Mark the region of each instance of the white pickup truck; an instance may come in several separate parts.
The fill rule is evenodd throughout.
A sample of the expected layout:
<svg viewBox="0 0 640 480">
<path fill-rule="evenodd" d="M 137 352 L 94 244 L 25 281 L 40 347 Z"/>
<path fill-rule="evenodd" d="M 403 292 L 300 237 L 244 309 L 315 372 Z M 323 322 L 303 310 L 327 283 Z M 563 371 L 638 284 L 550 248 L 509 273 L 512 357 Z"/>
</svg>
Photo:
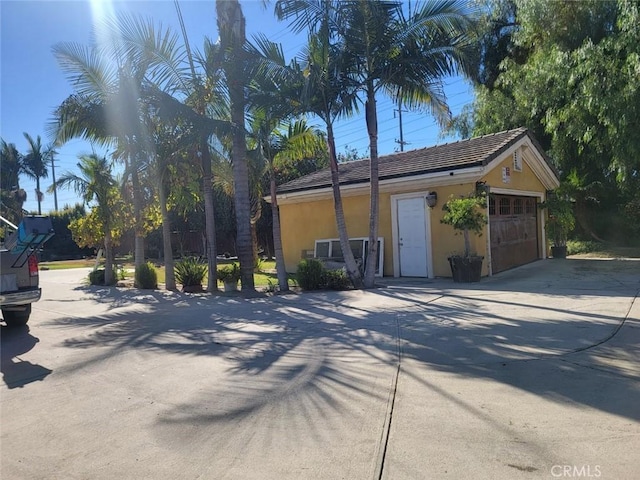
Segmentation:
<svg viewBox="0 0 640 480">
<path fill-rule="evenodd" d="M 40 299 L 41 291 L 39 284 L 39 276 L 37 254 L 38 248 L 53 236 L 53 232 L 50 217 L 31 215 L 24 217 L 18 226 L 17 226 L 0 216 L 0 220 L 5 228 L 4 242 L 0 244 L 0 306 L 3 318 L 7 326 L 14 326 L 25 325 L 30 318 L 32 304 Z"/>
</svg>

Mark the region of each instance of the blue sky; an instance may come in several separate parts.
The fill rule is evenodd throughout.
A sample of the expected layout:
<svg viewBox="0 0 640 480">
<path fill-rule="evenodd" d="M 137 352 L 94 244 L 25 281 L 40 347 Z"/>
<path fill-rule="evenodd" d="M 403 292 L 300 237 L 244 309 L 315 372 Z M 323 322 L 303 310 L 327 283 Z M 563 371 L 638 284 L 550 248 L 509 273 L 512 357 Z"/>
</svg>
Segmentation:
<svg viewBox="0 0 640 480">
<path fill-rule="evenodd" d="M 84 45 L 91 44 L 93 28 L 99 12 L 111 8 L 115 11 L 126 11 L 152 20 L 180 32 L 173 0 L 139 1 L 64 1 L 0 0 L 0 136 L 9 143 L 15 143 L 20 152 L 26 152 L 27 144 L 23 131 L 34 137 L 41 134 L 44 145 L 52 141 L 45 135 L 45 126 L 51 118 L 52 110 L 74 91 L 60 69 L 51 51 L 52 46 L 60 42 L 74 42 Z M 288 58 L 298 53 L 303 45 L 304 37 L 290 34 L 285 23 L 278 22 L 272 15 L 273 2 L 265 9 L 261 0 L 240 0 L 247 22 L 248 37 L 259 32 L 282 44 Z M 215 4 L 213 0 L 180 0 L 180 6 L 192 48 L 199 48 L 203 43 L 204 37 L 217 38 Z M 404 112 L 403 119 L 405 150 L 420 148 L 453 140 L 439 138 L 438 128 L 430 114 L 417 112 Z M 395 105 L 387 99 L 379 99 L 379 150 L 382 155 L 398 151 L 399 125 Z M 363 116 L 356 116 L 340 122 L 336 129 L 336 142 L 339 153 L 353 147 L 366 156 L 368 141 Z M 56 164 L 56 175 L 75 168 L 78 155 L 91 152 L 91 146 L 80 140 L 74 140 L 59 148 Z M 448 79 L 446 90 L 451 110 L 456 113 L 472 99 L 471 89 L 461 79 Z M 21 186 L 29 193 L 25 208 L 31 211 L 38 210 L 35 198 L 35 183 L 21 178 Z M 59 207 L 79 201 L 73 191 L 58 191 Z M 53 209 L 53 195 L 45 193 L 43 213 Z M 42 181 L 43 190 L 52 183 L 50 177 Z"/>
</svg>

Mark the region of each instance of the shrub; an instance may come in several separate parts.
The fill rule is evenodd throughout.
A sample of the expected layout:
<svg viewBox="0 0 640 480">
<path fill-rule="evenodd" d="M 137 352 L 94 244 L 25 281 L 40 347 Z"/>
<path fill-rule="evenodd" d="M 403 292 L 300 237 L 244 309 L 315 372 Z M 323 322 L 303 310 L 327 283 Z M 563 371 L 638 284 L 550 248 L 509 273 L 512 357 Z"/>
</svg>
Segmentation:
<svg viewBox="0 0 640 480">
<path fill-rule="evenodd" d="M 104 285 L 105 283 L 105 270 L 103 269 L 98 269 L 91 271 L 89 274 L 89 281 L 91 285 Z"/>
<path fill-rule="evenodd" d="M 343 290 L 347 289 L 352 285 L 346 273 L 342 268 L 337 270 L 325 270 L 324 275 L 324 284 L 326 288 L 333 290 Z"/>
<path fill-rule="evenodd" d="M 601 250 L 603 250 L 603 246 L 601 243 L 593 241 L 569 240 L 567 243 L 567 254 L 572 255 L 584 253 L 589 253 Z"/>
<path fill-rule="evenodd" d="M 149 261 L 135 268 L 135 287 L 143 289 L 157 289 L 157 274 L 154 266 Z"/>
<path fill-rule="evenodd" d="M 177 282 L 184 286 L 197 286 L 202 285 L 207 272 L 207 265 L 201 261 L 196 257 L 188 257 L 176 263 L 175 268 L 175 275 Z"/>
<path fill-rule="evenodd" d="M 315 259 L 304 259 L 299 262 L 296 275 L 298 283 L 303 290 L 317 290 L 323 288 L 325 283 L 325 268 L 319 260 Z"/>
</svg>

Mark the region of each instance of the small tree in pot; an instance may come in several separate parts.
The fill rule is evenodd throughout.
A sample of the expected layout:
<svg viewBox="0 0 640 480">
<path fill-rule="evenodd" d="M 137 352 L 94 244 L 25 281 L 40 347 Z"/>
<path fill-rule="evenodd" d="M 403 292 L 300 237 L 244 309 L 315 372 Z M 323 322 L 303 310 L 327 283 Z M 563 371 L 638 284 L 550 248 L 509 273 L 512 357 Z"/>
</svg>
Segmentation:
<svg viewBox="0 0 640 480">
<path fill-rule="evenodd" d="M 454 282 L 475 282 L 480 281 L 483 257 L 472 253 L 470 243 L 470 232 L 480 236 L 487 222 L 487 218 L 484 212 L 486 205 L 486 193 L 473 193 L 465 197 L 450 197 L 443 207 L 444 213 L 441 223 L 451 225 L 457 234 L 461 233 L 464 238 L 464 255 L 453 255 L 448 258 L 452 271 Z"/>
<path fill-rule="evenodd" d="M 552 242 L 552 254 L 553 258 L 566 258 L 568 236 L 575 226 L 575 220 L 572 203 L 568 196 L 560 189 L 549 194 L 546 201 L 539 205 L 542 208 L 546 208 L 548 212 L 546 227 L 548 239 Z"/>
</svg>

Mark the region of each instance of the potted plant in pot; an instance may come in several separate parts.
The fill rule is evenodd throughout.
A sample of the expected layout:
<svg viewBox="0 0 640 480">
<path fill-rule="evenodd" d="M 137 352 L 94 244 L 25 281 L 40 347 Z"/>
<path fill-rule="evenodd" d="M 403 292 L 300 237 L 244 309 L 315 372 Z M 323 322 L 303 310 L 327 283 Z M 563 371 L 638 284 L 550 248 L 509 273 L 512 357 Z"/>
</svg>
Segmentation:
<svg viewBox="0 0 640 480">
<path fill-rule="evenodd" d="M 207 264 L 206 264 L 195 257 L 188 257 L 176 263 L 175 268 L 175 273 L 176 281 L 182 285 L 183 292 L 203 292 L 202 284 L 207 273 Z"/>
<path fill-rule="evenodd" d="M 540 205 L 541 208 L 546 208 L 548 212 L 546 226 L 548 240 L 550 240 L 552 244 L 551 250 L 553 258 L 566 258 L 567 252 L 567 242 L 568 236 L 575 226 L 575 218 L 571 201 L 567 195 L 559 190 L 548 195 L 547 200 Z"/>
<path fill-rule="evenodd" d="M 229 292 L 238 290 L 238 282 L 241 276 L 240 271 L 239 265 L 237 263 L 233 263 L 222 267 L 218 270 L 218 279 L 223 283 L 225 292 Z"/>
<path fill-rule="evenodd" d="M 444 213 L 441 223 L 451 225 L 457 233 L 461 233 L 464 238 L 464 253 L 460 255 L 452 255 L 448 258 L 454 282 L 476 282 L 480 281 L 483 261 L 484 257 L 471 253 L 470 238 L 471 233 L 481 236 L 484 227 L 487 223 L 487 217 L 483 212 L 486 207 L 486 194 L 474 193 L 465 197 L 450 197 L 443 207 Z"/>
</svg>

